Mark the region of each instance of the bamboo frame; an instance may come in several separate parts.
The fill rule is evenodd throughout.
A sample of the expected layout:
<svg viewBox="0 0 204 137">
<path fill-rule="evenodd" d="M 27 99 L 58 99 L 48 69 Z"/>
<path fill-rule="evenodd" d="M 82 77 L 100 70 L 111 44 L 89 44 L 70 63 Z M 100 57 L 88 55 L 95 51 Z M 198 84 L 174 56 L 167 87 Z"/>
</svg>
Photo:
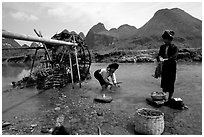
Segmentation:
<svg viewBox="0 0 204 137">
<path fill-rule="evenodd" d="M 75 43 L 68 42 L 62 41 L 51 39 L 47 39 L 39 37 L 34 37 L 26 35 L 19 34 L 15 33 L 8 32 L 6 31 L 2 31 L 2 37 L 7 38 L 22 40 L 28 41 L 32 41 L 45 43 L 55 45 L 62 45 L 73 46 L 73 45 L 77 46 L 77 44 Z"/>
<path fill-rule="evenodd" d="M 48 56 L 48 59 L 51 60 L 51 58 L 48 51 L 47 46 L 44 44 L 42 44 L 45 49 L 46 52 Z M 40 32 L 38 33 L 34 28 L 34 32 L 38 35 L 37 36 L 42 38 L 43 37 L 41 33 Z"/>
</svg>

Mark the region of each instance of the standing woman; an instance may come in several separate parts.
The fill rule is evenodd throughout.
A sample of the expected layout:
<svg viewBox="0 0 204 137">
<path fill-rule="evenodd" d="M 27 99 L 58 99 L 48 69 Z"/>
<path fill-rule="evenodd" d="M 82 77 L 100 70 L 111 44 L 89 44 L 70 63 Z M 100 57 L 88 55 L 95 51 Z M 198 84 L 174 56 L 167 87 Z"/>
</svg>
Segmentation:
<svg viewBox="0 0 204 137">
<path fill-rule="evenodd" d="M 177 63 L 176 61 L 178 53 L 178 49 L 172 42 L 174 35 L 174 31 L 170 30 L 165 30 L 162 36 L 164 43 L 165 44 L 160 47 L 159 53 L 157 57 L 157 61 L 159 62 L 163 62 L 162 68 L 161 81 L 161 87 L 164 93 L 169 93 L 168 99 L 169 101 L 172 97 L 174 92 L 174 86 L 176 78 L 176 67 Z"/>
</svg>

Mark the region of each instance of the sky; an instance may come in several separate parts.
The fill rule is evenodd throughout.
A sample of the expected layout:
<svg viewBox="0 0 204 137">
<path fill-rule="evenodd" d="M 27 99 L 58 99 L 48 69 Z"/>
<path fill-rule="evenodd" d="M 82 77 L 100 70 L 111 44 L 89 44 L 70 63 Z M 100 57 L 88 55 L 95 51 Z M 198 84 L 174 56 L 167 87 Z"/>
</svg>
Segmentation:
<svg viewBox="0 0 204 137">
<path fill-rule="evenodd" d="M 183 10 L 194 17 L 202 20 L 202 5 L 201 1 L 191 2 L 192 1 L 168 2 L 162 2 L 148 1 L 144 2 L 134 1 L 130 1 L 126 2 L 122 1 L 118 2 L 109 0 L 109 1 L 104 0 L 96 2 L 92 1 L 86 1 L 84 2 L 80 1 L 74 2 L 35 2 L 2 2 L 2 29 L 4 29 L 11 32 L 33 36 L 37 36 L 36 35 L 33 30 L 35 29 L 41 32 L 44 38 L 50 38 L 56 33 L 58 33 L 66 29 L 70 31 L 74 31 L 78 33 L 82 32 L 86 35 L 91 27 L 92 27 L 100 22 L 103 23 L 107 30 L 109 30 L 112 28 L 117 28 L 124 24 L 128 24 L 137 28 L 141 27 L 151 19 L 156 11 L 167 8 L 169 9 L 174 8 L 179 8 Z M 24 42 L 20 42 L 21 45 Z"/>
</svg>

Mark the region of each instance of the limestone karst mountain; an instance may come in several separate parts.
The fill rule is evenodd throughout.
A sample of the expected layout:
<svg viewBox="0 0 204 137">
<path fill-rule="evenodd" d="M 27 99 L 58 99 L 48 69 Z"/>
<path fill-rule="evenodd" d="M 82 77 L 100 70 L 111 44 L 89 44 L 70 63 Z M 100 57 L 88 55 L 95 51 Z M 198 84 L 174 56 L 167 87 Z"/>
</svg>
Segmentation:
<svg viewBox="0 0 204 137">
<path fill-rule="evenodd" d="M 89 48 L 101 50 L 102 49 L 129 49 L 145 49 L 158 48 L 162 43 L 161 36 L 164 30 L 171 29 L 175 31 L 175 36 L 174 41 L 179 47 L 184 48 L 192 47 L 193 48 L 197 48 L 202 46 L 202 21 L 194 17 L 187 13 L 183 10 L 178 8 L 171 9 L 164 9 L 158 10 L 148 22 L 138 29 L 136 27 L 126 24 L 122 25 L 118 28 L 113 28 L 108 31 L 103 23 L 99 23 L 91 28 L 87 34 L 85 39 L 87 44 Z"/>
</svg>

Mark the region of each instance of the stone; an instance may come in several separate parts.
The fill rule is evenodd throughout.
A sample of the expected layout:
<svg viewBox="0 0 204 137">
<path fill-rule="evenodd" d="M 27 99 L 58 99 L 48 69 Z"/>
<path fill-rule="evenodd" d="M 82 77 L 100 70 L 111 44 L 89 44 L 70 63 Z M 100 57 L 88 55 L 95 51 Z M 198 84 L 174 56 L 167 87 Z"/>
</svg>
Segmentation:
<svg viewBox="0 0 204 137">
<path fill-rule="evenodd" d="M 62 108 L 58 107 L 57 107 L 53 110 L 58 111 Z"/>
<path fill-rule="evenodd" d="M 51 135 L 54 130 L 54 128 L 52 128 L 48 130 L 48 131 Z"/>
<path fill-rule="evenodd" d="M 48 133 L 49 131 L 46 127 L 42 127 L 41 130 L 42 133 Z"/>
<path fill-rule="evenodd" d="M 55 127 L 55 128 L 52 133 L 52 135 L 69 135 L 70 134 L 68 129 L 67 129 L 63 126 L 59 126 L 61 127 Z"/>
<path fill-rule="evenodd" d="M 3 135 L 10 135 L 10 133 L 6 132 L 7 133 L 3 133 Z"/>
<path fill-rule="evenodd" d="M 3 124 L 2 122 L 2 128 L 6 127 L 11 125 L 12 124 L 8 122 L 4 122 Z"/>
<path fill-rule="evenodd" d="M 15 128 L 11 128 L 12 129 L 10 130 L 17 131 L 19 130 Z"/>
<path fill-rule="evenodd" d="M 59 123 L 59 125 L 62 125 L 64 122 L 65 117 L 66 116 L 62 115 L 58 117 L 56 121 L 56 123 Z"/>
<path fill-rule="evenodd" d="M 103 112 L 101 111 L 97 111 L 97 115 L 99 116 L 103 116 Z"/>
<path fill-rule="evenodd" d="M 80 120 L 73 118 L 75 119 L 72 119 L 68 122 L 72 123 L 76 123 Z"/>
<path fill-rule="evenodd" d="M 59 107 L 61 105 L 62 104 L 57 104 L 55 105 Z"/>
<path fill-rule="evenodd" d="M 36 124 L 33 124 L 29 126 L 33 127 L 36 127 L 38 125 Z"/>
</svg>

